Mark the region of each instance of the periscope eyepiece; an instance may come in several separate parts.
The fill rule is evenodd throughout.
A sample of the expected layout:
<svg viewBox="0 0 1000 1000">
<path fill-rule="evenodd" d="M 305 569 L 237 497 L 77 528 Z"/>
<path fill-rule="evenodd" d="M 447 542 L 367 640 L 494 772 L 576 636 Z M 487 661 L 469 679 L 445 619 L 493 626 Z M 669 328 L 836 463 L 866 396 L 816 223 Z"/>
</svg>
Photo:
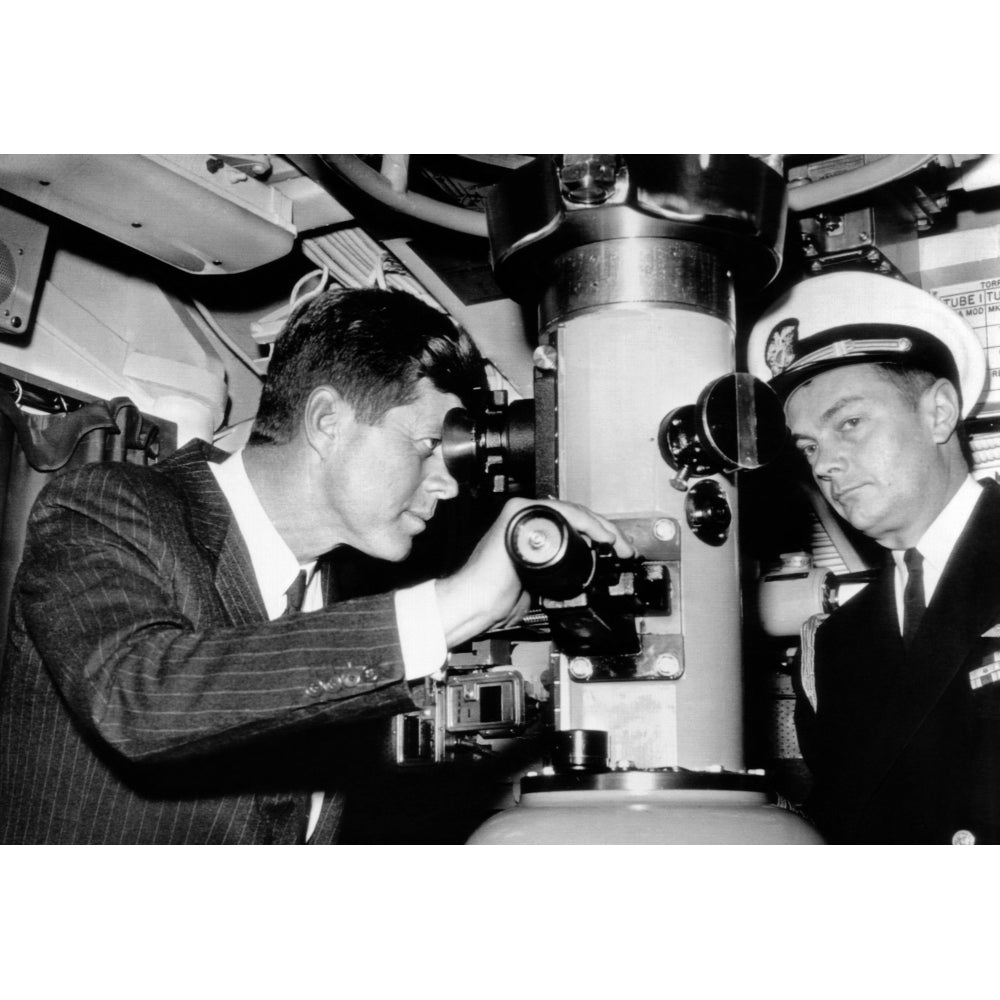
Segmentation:
<svg viewBox="0 0 1000 1000">
<path fill-rule="evenodd" d="M 445 415 L 442 436 L 442 453 L 449 472 L 459 483 L 469 486 L 477 493 L 533 495 L 534 489 L 534 400 L 514 400 L 508 404 L 506 391 L 495 391 L 487 394 L 479 412 L 457 407 Z"/>
</svg>

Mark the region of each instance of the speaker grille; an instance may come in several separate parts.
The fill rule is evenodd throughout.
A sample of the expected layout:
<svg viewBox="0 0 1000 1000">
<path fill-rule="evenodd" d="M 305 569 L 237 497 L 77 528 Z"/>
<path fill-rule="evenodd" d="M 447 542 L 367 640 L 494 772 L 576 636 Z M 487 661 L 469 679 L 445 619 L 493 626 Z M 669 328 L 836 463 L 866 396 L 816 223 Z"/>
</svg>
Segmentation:
<svg viewBox="0 0 1000 1000">
<path fill-rule="evenodd" d="M 0 240 L 0 304 L 4 303 L 12 294 L 15 287 L 17 276 L 13 257 L 7 245 Z"/>
</svg>

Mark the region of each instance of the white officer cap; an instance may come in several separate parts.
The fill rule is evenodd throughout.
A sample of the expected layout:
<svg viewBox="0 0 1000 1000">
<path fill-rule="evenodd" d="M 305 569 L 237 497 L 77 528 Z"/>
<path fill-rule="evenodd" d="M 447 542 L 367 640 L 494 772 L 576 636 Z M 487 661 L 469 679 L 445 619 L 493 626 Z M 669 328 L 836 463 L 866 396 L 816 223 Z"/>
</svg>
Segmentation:
<svg viewBox="0 0 1000 1000">
<path fill-rule="evenodd" d="M 961 394 L 963 418 L 971 412 L 983 391 L 986 375 L 985 353 L 981 342 L 966 320 L 941 300 L 903 280 L 863 271 L 840 271 L 805 279 L 794 286 L 769 308 L 753 327 L 748 346 L 749 373 L 769 383 L 784 401 L 803 383 L 827 370 L 849 364 L 887 362 L 922 368 L 952 381 Z"/>
</svg>

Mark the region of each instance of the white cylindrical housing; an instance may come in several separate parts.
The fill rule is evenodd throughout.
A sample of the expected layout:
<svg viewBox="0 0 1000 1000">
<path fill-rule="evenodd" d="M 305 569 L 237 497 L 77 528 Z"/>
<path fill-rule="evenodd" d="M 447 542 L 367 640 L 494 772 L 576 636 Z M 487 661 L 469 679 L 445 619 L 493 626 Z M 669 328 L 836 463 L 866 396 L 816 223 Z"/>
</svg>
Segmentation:
<svg viewBox="0 0 1000 1000">
<path fill-rule="evenodd" d="M 582 250 L 574 264 L 580 296 L 562 292 L 563 315 L 552 317 L 543 334 L 557 347 L 557 412 L 555 418 L 558 496 L 583 504 L 613 519 L 638 515 L 668 518 L 680 526 L 680 570 L 673 582 L 673 618 L 682 637 L 684 672 L 677 680 L 579 682 L 564 663 L 561 670 L 559 728 L 607 729 L 611 762 L 629 762 L 638 767 L 743 767 L 739 581 L 735 523 L 736 499 L 732 483 L 716 477 L 732 509 L 734 522 L 724 545 L 707 544 L 690 531 L 685 510 L 687 495 L 669 484 L 676 474 L 664 461 L 657 447 L 657 429 L 666 412 L 693 402 L 706 384 L 734 369 L 734 325 L 727 273 L 712 251 L 675 240 L 617 240 Z"/>
</svg>

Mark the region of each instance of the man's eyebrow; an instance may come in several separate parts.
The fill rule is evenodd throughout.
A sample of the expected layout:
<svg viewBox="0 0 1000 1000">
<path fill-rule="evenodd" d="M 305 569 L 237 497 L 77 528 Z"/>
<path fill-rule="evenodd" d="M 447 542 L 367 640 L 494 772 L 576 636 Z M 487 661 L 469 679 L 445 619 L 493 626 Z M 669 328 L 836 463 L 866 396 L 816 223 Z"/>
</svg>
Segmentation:
<svg viewBox="0 0 1000 1000">
<path fill-rule="evenodd" d="M 844 408 L 852 403 L 865 401 L 865 396 L 858 394 L 838 398 L 830 407 L 829 407 L 822 413 L 818 421 L 819 426 L 829 422 Z M 808 434 L 797 433 L 793 431 L 791 435 L 793 442 L 810 439 L 813 437 Z"/>
<path fill-rule="evenodd" d="M 826 423 L 833 419 L 841 409 L 850 404 L 865 401 L 865 396 L 858 394 L 840 398 L 824 411 L 820 418 L 820 423 Z"/>
</svg>

